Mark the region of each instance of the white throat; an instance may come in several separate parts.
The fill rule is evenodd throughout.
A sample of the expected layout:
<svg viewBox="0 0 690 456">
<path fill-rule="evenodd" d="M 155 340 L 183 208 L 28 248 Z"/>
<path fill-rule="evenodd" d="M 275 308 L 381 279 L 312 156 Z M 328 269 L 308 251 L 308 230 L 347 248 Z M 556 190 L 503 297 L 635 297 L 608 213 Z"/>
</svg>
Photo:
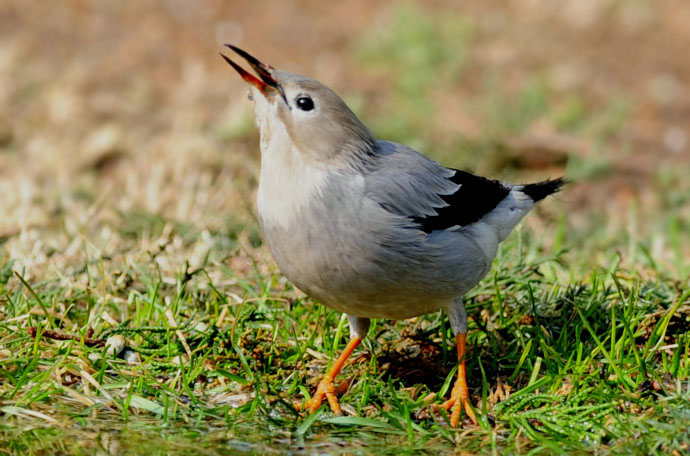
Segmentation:
<svg viewBox="0 0 690 456">
<path fill-rule="evenodd" d="M 312 163 L 305 162 L 303 155 L 293 145 L 284 127 L 278 122 L 273 122 L 270 126 L 264 121 L 258 122 L 261 133 L 261 169 L 258 196 L 258 212 L 263 223 L 268 223 L 286 228 L 290 225 L 301 209 L 318 196 L 326 180 L 327 174 L 324 169 Z"/>
</svg>

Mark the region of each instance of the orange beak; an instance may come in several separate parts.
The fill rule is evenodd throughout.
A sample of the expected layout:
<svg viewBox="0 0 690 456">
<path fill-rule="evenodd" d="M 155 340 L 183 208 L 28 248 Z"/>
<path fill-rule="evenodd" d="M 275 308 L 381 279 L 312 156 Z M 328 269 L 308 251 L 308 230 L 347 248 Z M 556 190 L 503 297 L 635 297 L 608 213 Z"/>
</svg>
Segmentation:
<svg viewBox="0 0 690 456">
<path fill-rule="evenodd" d="M 257 73 L 259 78 L 248 72 L 228 57 L 222 54 L 220 54 L 223 59 L 234 68 L 245 81 L 251 84 L 266 96 L 272 93 L 278 93 L 285 99 L 284 91 L 279 83 L 272 75 L 274 68 L 261 62 L 257 59 L 241 49 L 229 44 L 224 45 L 231 49 L 244 58 Z"/>
</svg>

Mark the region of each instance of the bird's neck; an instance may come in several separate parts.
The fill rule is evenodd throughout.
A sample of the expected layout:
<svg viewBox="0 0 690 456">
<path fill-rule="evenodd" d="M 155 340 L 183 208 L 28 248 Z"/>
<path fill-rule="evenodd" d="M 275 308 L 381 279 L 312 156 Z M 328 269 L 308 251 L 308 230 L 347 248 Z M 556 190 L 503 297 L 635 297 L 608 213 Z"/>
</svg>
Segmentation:
<svg viewBox="0 0 690 456">
<path fill-rule="evenodd" d="M 287 140 L 273 136 L 266 142 L 262 136 L 261 161 L 261 170 L 257 202 L 259 214 L 262 224 L 275 224 L 287 227 L 293 222 L 300 212 L 319 192 L 326 183 L 327 174 L 326 167 L 307 159 Z"/>
</svg>

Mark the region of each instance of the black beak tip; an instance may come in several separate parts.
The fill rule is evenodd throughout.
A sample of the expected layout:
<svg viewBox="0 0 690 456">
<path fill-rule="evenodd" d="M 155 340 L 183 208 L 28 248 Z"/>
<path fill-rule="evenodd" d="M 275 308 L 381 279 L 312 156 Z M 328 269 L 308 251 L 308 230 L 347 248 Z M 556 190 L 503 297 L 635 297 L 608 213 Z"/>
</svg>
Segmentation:
<svg viewBox="0 0 690 456">
<path fill-rule="evenodd" d="M 220 56 L 230 65 L 234 67 L 237 65 L 230 59 L 230 58 L 226 56 L 222 53 L 219 53 Z"/>
<path fill-rule="evenodd" d="M 273 68 L 269 65 L 265 64 L 250 54 L 243 50 L 231 44 L 227 43 L 223 45 L 229 48 L 239 55 L 252 65 L 257 71 L 262 72 L 267 72 Z"/>
<path fill-rule="evenodd" d="M 247 60 L 251 62 L 257 62 L 259 61 L 245 51 L 231 44 L 225 42 L 224 46 L 232 50 L 239 55 Z"/>
</svg>

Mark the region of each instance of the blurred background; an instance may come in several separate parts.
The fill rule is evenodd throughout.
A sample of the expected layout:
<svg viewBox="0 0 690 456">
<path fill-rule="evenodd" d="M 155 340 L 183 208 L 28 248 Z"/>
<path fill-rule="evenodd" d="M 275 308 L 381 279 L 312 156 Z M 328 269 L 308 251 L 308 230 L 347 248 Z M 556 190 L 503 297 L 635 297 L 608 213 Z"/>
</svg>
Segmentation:
<svg viewBox="0 0 690 456">
<path fill-rule="evenodd" d="M 218 260 L 236 272 L 249 268 L 247 258 L 265 255 L 255 221 L 255 196 L 259 166 L 258 137 L 244 84 L 218 55 L 223 42 L 233 43 L 278 68 L 312 76 L 337 90 L 378 137 L 408 143 L 447 165 L 517 182 L 567 175 L 576 182 L 525 222 L 551 248 L 571 248 L 571 255 L 604 265 L 614 257 L 635 267 L 639 250 L 651 261 L 668 264 L 678 274 L 686 274 L 690 225 L 690 2 L 681 0 L 451 1 L 404 2 L 359 0 L 344 2 L 296 1 L 168 1 L 64 0 L 52 3 L 0 0 L 0 265 L 13 261 L 29 277 L 78 281 L 85 262 L 118 259 L 117 269 L 154 256 L 161 268 Z"/>
</svg>

